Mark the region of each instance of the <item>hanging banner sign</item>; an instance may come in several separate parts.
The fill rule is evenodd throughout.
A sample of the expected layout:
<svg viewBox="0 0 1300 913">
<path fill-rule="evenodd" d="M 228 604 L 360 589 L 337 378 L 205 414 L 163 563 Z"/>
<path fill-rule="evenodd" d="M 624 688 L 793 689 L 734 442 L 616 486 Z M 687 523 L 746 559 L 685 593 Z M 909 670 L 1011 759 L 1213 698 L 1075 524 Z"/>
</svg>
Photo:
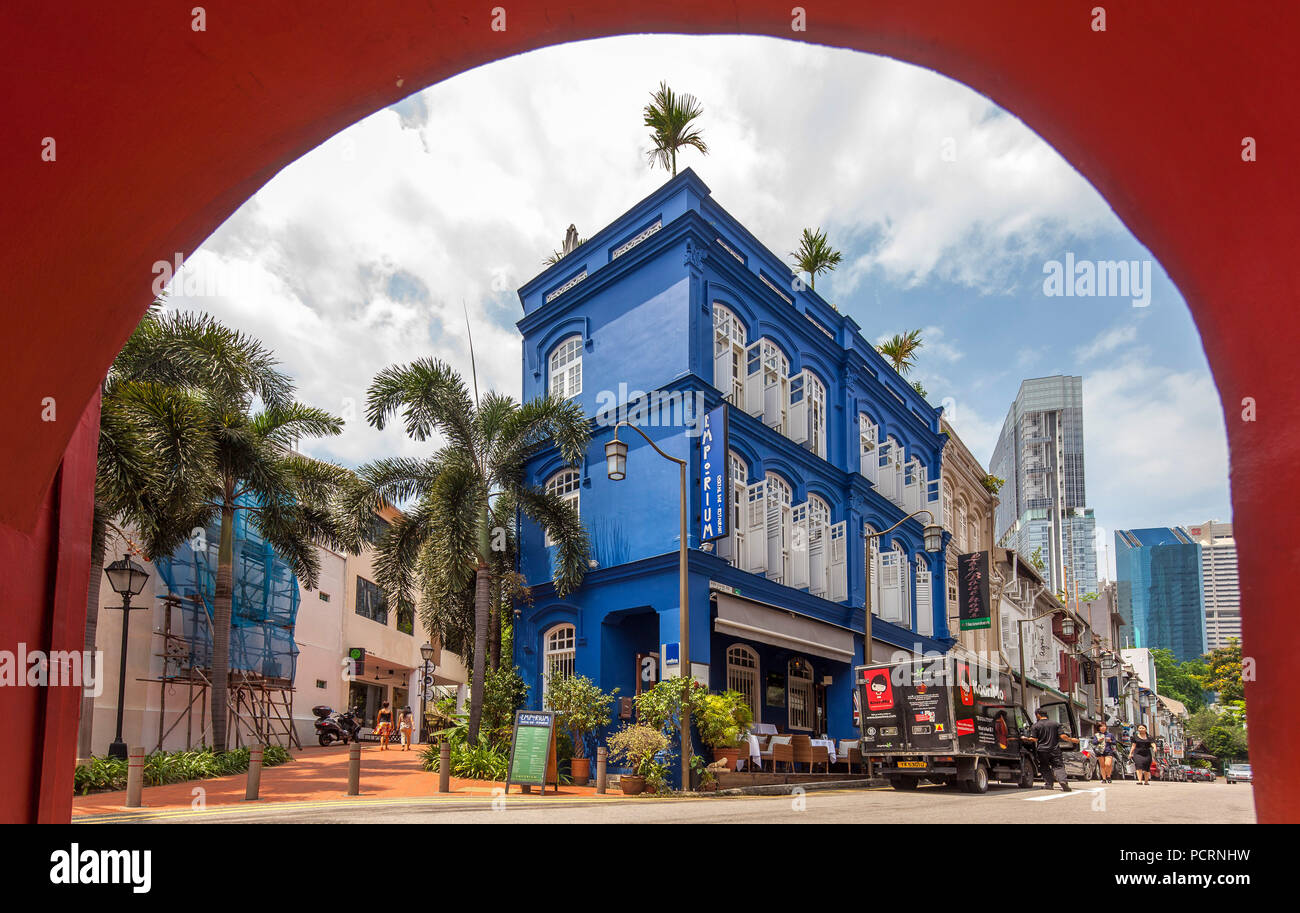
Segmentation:
<svg viewBox="0 0 1300 913">
<path fill-rule="evenodd" d="M 701 473 L 700 480 L 699 503 L 701 519 L 701 542 L 729 536 L 730 513 L 729 508 L 730 487 L 728 483 L 729 459 L 726 405 L 722 404 L 715 409 L 704 414 L 700 437 Z"/>
<path fill-rule="evenodd" d="M 989 581 L 990 573 L 989 552 L 983 551 L 958 556 L 957 570 L 959 590 L 959 630 L 987 629 L 991 627 L 991 614 Z"/>
</svg>

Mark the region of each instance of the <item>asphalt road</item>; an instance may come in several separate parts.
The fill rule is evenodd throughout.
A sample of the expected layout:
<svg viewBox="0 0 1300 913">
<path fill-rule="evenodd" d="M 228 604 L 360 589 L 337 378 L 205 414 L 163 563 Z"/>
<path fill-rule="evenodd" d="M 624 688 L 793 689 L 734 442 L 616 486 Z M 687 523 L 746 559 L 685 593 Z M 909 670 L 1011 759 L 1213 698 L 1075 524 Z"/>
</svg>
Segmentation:
<svg viewBox="0 0 1300 913">
<path fill-rule="evenodd" d="M 704 823 L 733 824 L 768 823 L 861 823 L 882 821 L 916 823 L 1066 823 L 1089 824 L 1162 823 L 1251 823 L 1255 820 L 1252 790 L 1247 784 L 1228 785 L 1221 780 L 1215 783 L 1156 783 L 1141 787 L 1129 780 L 1104 786 L 1094 782 L 1076 785 L 1071 793 L 992 785 L 986 795 L 970 795 L 951 788 L 923 786 L 913 792 L 898 792 L 888 788 L 815 790 L 801 796 L 652 799 L 615 796 L 581 799 L 512 795 L 507 798 L 436 797 L 238 805 L 197 812 L 185 811 L 102 816 L 84 821 L 183 823 Z"/>
</svg>

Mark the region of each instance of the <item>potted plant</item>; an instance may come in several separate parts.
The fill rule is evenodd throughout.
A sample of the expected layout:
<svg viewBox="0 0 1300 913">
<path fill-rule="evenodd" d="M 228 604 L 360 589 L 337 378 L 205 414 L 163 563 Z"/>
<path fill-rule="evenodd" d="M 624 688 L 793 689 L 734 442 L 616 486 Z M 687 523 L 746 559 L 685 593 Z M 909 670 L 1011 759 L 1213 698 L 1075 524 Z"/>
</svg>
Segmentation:
<svg viewBox="0 0 1300 913">
<path fill-rule="evenodd" d="M 729 690 L 718 694 L 708 694 L 698 703 L 695 720 L 702 741 L 712 748 L 715 761 L 726 761 L 727 769 L 735 772 L 740 755 L 743 739 L 753 721 L 752 711 L 745 696 L 738 691 Z"/>
<path fill-rule="evenodd" d="M 571 776 L 575 785 L 586 785 L 590 775 L 590 759 L 586 756 L 586 735 L 610 724 L 612 702 L 617 689 L 608 695 L 586 676 L 555 676 L 550 682 L 546 695 L 546 705 L 557 713 L 557 724 L 572 734 L 573 754 L 571 761 Z"/>
<path fill-rule="evenodd" d="M 611 760 L 624 762 L 634 770 L 635 774 L 620 776 L 620 787 L 625 795 L 637 795 L 643 792 L 648 778 L 657 784 L 663 777 L 663 769 L 655 758 L 668 747 L 668 740 L 659 730 L 643 724 L 633 724 L 625 726 L 608 739 Z"/>
</svg>

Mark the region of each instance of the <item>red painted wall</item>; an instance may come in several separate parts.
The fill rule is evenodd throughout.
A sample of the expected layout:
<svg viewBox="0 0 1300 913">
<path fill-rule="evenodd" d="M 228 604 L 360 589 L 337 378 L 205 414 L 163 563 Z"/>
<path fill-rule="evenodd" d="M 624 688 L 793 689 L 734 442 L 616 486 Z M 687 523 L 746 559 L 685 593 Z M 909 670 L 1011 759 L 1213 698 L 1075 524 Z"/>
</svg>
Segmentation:
<svg viewBox="0 0 1300 913">
<path fill-rule="evenodd" d="M 1255 659 L 1258 680 L 1248 686 L 1257 807 L 1262 820 L 1300 820 L 1300 788 L 1290 775 L 1300 736 L 1289 717 L 1297 687 L 1288 671 L 1298 641 L 1288 613 L 1300 560 L 1300 513 L 1279 508 L 1300 489 L 1300 374 L 1292 343 L 1300 335 L 1294 246 L 1300 209 L 1300 173 L 1290 160 L 1300 138 L 1293 97 L 1300 73 L 1292 43 L 1300 27 L 1300 5 L 1289 2 L 1220 3 L 1216 0 L 1148 0 L 1140 4 L 1107 4 L 1107 31 L 1091 30 L 1092 2 L 928 0 L 922 4 L 825 0 L 808 8 L 807 32 L 791 32 L 790 5 L 729 0 L 660 0 L 642 7 L 599 0 L 518 0 L 507 5 L 506 31 L 491 30 L 491 4 L 478 2 L 324 2 L 310 5 L 207 2 L 205 32 L 191 31 L 190 5 L 143 0 L 130 4 L 6 4 L 0 12 L 0 95 L 8 99 L 2 158 L 7 196 L 0 218 L 0 274 L 6 278 L 6 359 L 0 366 L 0 427 L 22 444 L 0 456 L 0 534 L 38 541 L 50 506 L 49 487 L 73 432 L 70 422 L 40 423 L 41 398 L 54 396 L 64 414 L 80 414 L 115 352 L 151 299 L 152 263 L 193 249 L 278 170 L 348 124 L 433 82 L 496 58 L 563 41 L 633 32 L 765 34 L 873 51 L 936 69 L 980 91 L 1027 122 L 1082 172 L 1165 267 L 1193 310 L 1223 401 L 1232 456 L 1233 518 L 1239 546 L 1246 653 Z M 32 560 L 7 561 L 3 576 L 36 573 Z M 1258 162 L 1241 161 L 1244 137 L 1258 142 Z M 54 138 L 57 160 L 42 161 L 42 142 Z M 1242 421 L 1243 399 L 1253 400 L 1256 421 Z"/>
</svg>

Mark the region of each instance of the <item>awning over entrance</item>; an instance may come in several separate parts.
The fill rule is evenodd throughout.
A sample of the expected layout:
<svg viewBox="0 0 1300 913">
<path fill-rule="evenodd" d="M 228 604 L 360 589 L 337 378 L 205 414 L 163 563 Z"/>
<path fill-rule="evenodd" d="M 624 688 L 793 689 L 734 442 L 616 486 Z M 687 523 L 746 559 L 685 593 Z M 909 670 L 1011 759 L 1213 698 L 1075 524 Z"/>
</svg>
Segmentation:
<svg viewBox="0 0 1300 913">
<path fill-rule="evenodd" d="M 721 593 L 716 595 L 717 615 L 714 626 L 716 631 L 819 656 L 840 662 L 851 663 L 854 657 L 854 636 L 851 630 L 778 608 Z"/>
</svg>

